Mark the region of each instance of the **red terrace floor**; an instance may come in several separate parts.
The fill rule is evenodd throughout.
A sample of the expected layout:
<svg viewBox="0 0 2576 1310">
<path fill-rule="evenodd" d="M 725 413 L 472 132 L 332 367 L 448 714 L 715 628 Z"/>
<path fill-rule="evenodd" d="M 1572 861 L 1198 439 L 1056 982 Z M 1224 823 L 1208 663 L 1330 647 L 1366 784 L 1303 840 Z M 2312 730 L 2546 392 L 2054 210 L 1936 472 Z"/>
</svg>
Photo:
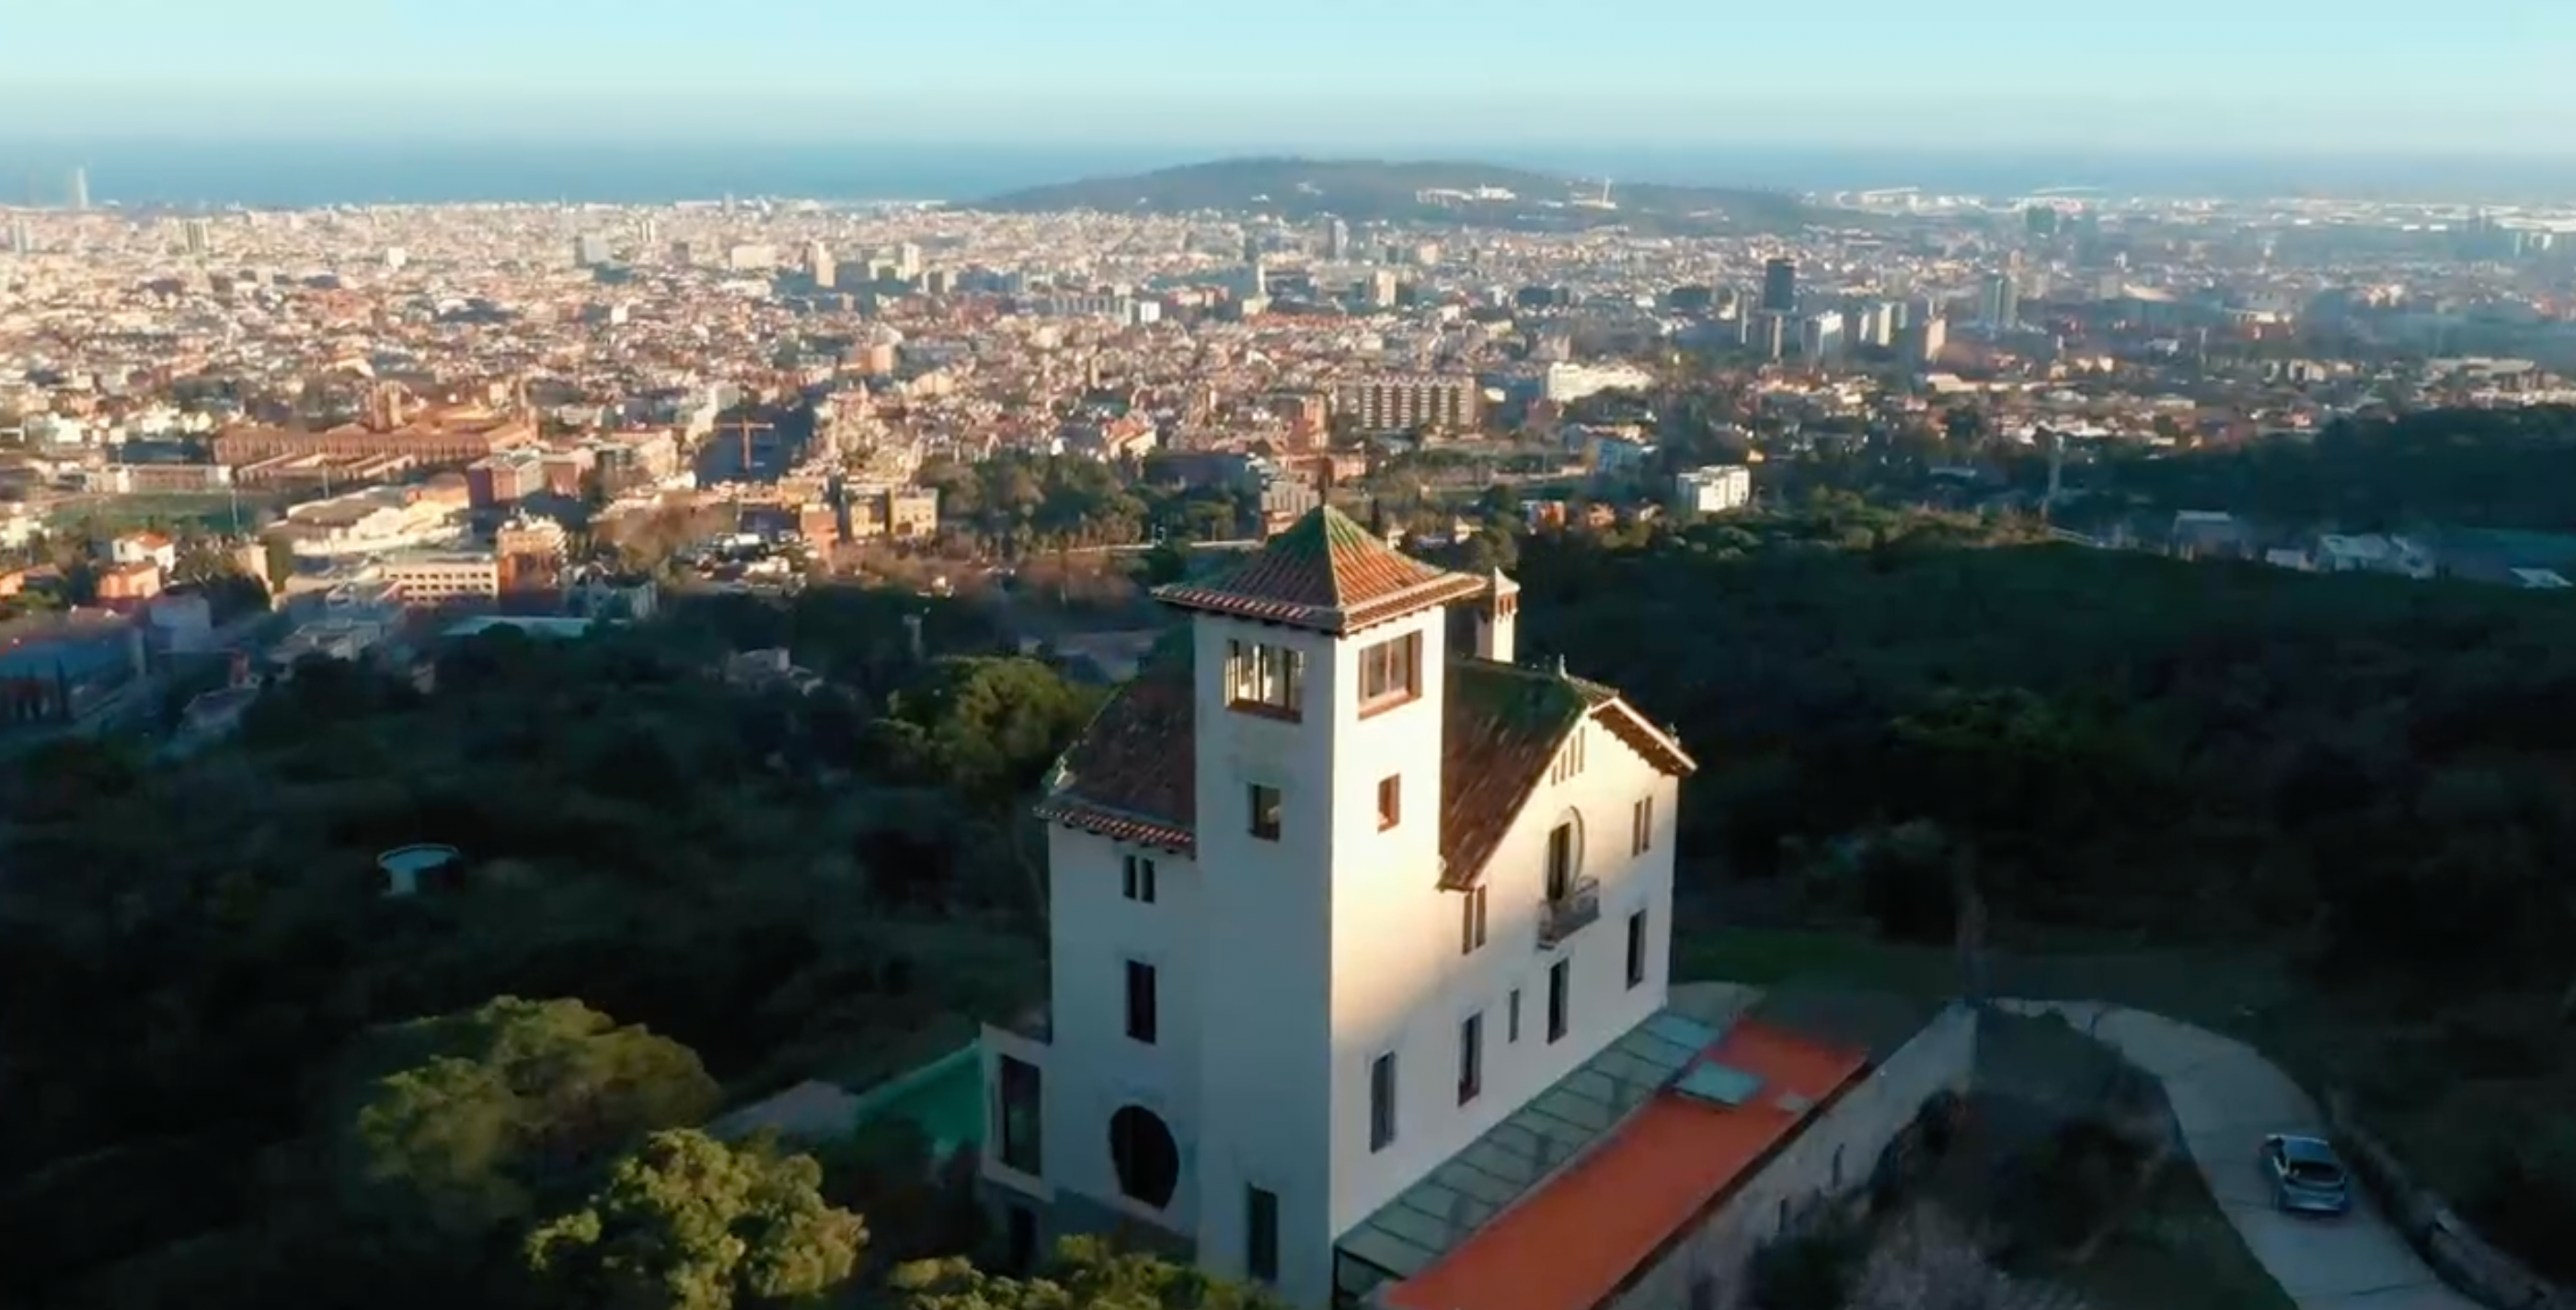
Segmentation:
<svg viewBox="0 0 2576 1310">
<path fill-rule="evenodd" d="M 1791 1111 L 1775 1103 L 1786 1092 L 1819 1104 L 1861 1070 L 1867 1061 L 1860 1053 L 1829 1048 L 1750 1021 L 1740 1021 L 1701 1057 L 1756 1075 L 1763 1084 L 1757 1099 L 1729 1108 L 1664 1091 L 1639 1110 L 1612 1138 L 1414 1278 L 1387 1289 L 1385 1301 L 1401 1310 L 1587 1310 L 1605 1300 L 1619 1284 L 1799 1127 L 1811 1110 Z"/>
</svg>

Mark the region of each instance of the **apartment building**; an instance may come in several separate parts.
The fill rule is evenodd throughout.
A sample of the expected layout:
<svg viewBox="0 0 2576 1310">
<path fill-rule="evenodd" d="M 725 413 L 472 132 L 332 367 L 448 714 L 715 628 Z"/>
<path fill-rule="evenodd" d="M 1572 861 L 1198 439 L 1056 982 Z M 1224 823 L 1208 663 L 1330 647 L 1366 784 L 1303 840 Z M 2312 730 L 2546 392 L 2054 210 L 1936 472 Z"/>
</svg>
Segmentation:
<svg viewBox="0 0 2576 1310">
<path fill-rule="evenodd" d="M 387 556 L 374 562 L 370 576 L 397 588 L 404 606 L 425 608 L 458 603 L 496 600 L 502 592 L 503 571 L 500 557 L 490 552 L 421 552 Z"/>
<path fill-rule="evenodd" d="M 899 540 L 926 539 L 938 533 L 938 495 L 935 489 L 914 487 L 853 486 L 846 491 L 850 539 L 861 540 L 882 537 Z"/>
<path fill-rule="evenodd" d="M 1481 414 L 1482 393 L 1473 377 L 1461 374 L 1383 374 L 1341 382 L 1335 391 L 1337 411 L 1363 434 L 1391 434 L 1427 430 L 1457 432 L 1475 429 Z"/>
<path fill-rule="evenodd" d="M 1751 500 L 1752 481 L 1750 468 L 1744 465 L 1712 465 L 1683 471 L 1675 476 L 1676 508 L 1683 513 L 1710 514 L 1724 512 L 1742 507 Z"/>
</svg>

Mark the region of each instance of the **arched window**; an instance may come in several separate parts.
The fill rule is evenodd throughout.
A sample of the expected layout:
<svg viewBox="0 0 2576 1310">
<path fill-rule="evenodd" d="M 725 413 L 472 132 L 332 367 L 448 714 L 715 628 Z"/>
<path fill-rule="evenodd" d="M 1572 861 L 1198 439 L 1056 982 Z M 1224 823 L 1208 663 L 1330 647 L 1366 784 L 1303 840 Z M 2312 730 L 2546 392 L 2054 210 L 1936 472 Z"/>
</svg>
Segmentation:
<svg viewBox="0 0 2576 1310">
<path fill-rule="evenodd" d="M 1583 847 L 1583 826 L 1578 814 L 1570 808 L 1561 815 L 1548 837 L 1545 891 L 1550 902 L 1564 901 L 1571 896 L 1581 872 Z"/>
<path fill-rule="evenodd" d="M 1141 1106 L 1129 1105 L 1118 1110 L 1110 1120 L 1109 1129 L 1111 1157 L 1122 1195 L 1158 1210 L 1168 1207 L 1176 1190 L 1180 1167 L 1177 1145 L 1169 1129 L 1157 1115 Z"/>
</svg>

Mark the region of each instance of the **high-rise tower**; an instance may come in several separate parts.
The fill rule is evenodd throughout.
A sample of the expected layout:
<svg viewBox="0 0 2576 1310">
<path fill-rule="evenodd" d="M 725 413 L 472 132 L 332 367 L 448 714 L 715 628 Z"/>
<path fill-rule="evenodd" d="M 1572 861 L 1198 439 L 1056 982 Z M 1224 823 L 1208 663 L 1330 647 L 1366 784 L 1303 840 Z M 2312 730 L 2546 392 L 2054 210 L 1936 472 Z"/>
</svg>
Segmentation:
<svg viewBox="0 0 2576 1310">
<path fill-rule="evenodd" d="M 1981 287 L 1981 321 L 1989 330 L 2004 331 L 2018 326 L 2020 318 L 2020 296 L 2018 279 L 2010 270 L 1987 275 Z"/>
<path fill-rule="evenodd" d="M 1797 307 L 1797 269 L 1795 261 L 1789 258 L 1779 257 L 1766 261 L 1760 309 L 1764 312 L 1782 315 L 1794 315 Z"/>
</svg>

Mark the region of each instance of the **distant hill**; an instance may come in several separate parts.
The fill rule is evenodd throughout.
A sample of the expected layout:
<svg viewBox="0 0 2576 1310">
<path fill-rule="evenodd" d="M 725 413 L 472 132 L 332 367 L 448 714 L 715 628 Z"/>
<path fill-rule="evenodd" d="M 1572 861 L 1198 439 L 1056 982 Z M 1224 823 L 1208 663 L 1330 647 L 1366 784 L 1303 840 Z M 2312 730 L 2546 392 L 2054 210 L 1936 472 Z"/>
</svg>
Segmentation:
<svg viewBox="0 0 2576 1310">
<path fill-rule="evenodd" d="M 1245 157 L 1124 176 L 1091 179 L 1012 191 L 964 207 L 999 212 L 1095 211 L 1169 214 L 1201 211 L 1256 212 L 1293 220 L 1335 215 L 1349 221 L 1398 220 L 1442 221 L 1528 229 L 1577 229 L 1621 224 L 1654 231 L 1784 231 L 1823 221 L 1850 223 L 1858 216 L 1818 210 L 1789 195 L 1753 190 L 1644 184 L 1610 186 L 1605 208 L 1602 183 L 1486 164 L 1431 161 L 1405 162 Z"/>
</svg>

